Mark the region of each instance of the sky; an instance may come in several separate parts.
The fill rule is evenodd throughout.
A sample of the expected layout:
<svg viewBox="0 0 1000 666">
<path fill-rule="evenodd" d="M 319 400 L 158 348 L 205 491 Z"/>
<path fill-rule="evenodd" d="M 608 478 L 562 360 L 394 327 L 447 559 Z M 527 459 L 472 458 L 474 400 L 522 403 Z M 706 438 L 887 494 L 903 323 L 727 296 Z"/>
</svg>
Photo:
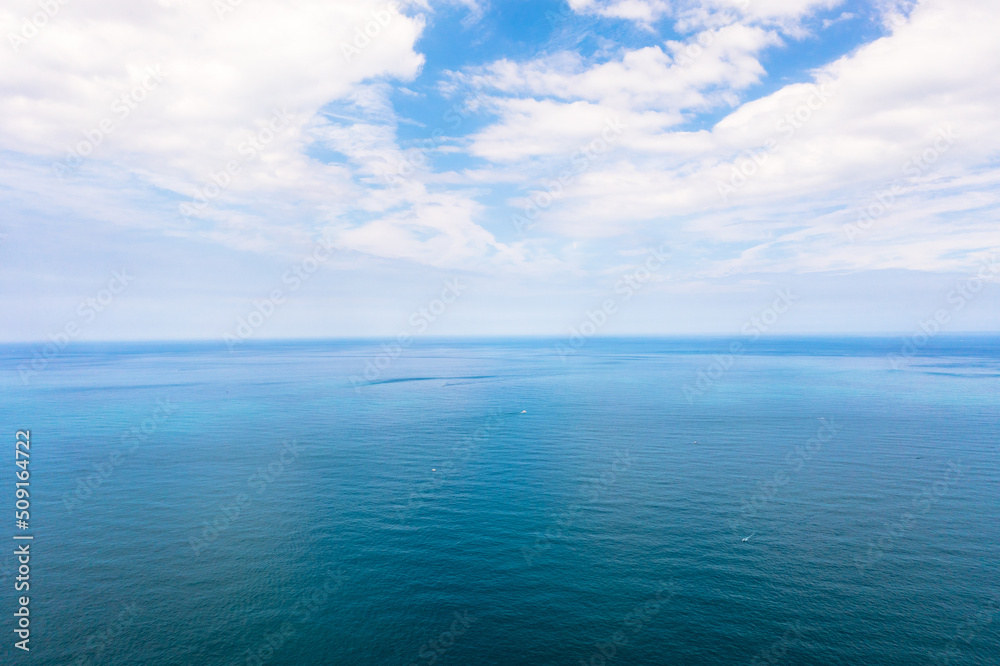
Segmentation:
<svg viewBox="0 0 1000 666">
<path fill-rule="evenodd" d="M 0 325 L 0 341 L 137 340 L 432 336 L 571 335 L 587 324 L 594 335 L 781 334 L 910 334 L 932 326 L 947 332 L 1000 331 L 998 200 L 1000 179 L 1000 4 L 992 0 L 856 1 L 846 0 L 411 0 L 394 3 L 363 0 L 11 0 L 0 7 L 0 304 L 8 315 Z"/>
</svg>

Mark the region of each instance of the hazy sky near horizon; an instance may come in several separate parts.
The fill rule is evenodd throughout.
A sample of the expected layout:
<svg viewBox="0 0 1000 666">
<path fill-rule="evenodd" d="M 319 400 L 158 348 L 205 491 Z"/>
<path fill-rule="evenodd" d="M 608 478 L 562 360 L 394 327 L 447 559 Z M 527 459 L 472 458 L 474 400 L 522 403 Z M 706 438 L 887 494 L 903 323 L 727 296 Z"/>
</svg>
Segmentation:
<svg viewBox="0 0 1000 666">
<path fill-rule="evenodd" d="M 219 339 L 246 331 L 256 338 L 337 336 L 563 334 L 596 317 L 600 334 L 733 334 L 789 293 L 793 303 L 768 326 L 769 333 L 909 332 L 944 311 L 946 331 L 1000 330 L 998 201 L 1000 197 L 1000 4 L 992 0 L 857 1 L 849 0 L 472 0 L 383 2 L 243 0 L 14 0 L 0 8 L 5 44 L 0 49 L 0 298 L 7 313 L 0 340 L 42 340 L 71 326 L 74 339 Z"/>
</svg>

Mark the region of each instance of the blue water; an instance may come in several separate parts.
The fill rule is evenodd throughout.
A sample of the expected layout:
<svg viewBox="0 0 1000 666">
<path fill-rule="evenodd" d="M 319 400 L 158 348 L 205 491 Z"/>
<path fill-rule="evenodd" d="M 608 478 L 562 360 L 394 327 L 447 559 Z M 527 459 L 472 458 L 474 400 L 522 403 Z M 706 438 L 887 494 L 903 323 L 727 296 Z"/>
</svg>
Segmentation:
<svg viewBox="0 0 1000 666">
<path fill-rule="evenodd" d="M 31 648 L 28 656 L 13 648 L 13 519 L 5 529 L 2 567 L 3 663 L 79 664 L 1000 664 L 1000 338 L 940 338 L 891 363 L 902 342 L 888 339 L 793 339 L 746 341 L 746 351 L 727 359 L 728 339 L 593 340 L 561 359 L 554 340 L 423 341 L 390 358 L 372 341 L 245 343 L 233 353 L 217 344 L 70 345 L 24 382 L 17 370 L 42 347 L 3 346 L 1 420 L 10 447 L 3 496 L 13 509 L 13 437 L 17 428 L 31 429 Z"/>
</svg>

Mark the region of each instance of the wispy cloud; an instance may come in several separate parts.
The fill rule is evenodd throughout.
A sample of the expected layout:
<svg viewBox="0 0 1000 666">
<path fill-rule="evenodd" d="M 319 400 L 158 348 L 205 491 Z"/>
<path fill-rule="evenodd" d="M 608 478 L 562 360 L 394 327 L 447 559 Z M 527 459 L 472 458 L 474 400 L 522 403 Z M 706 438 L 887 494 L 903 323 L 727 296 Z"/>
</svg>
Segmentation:
<svg viewBox="0 0 1000 666">
<path fill-rule="evenodd" d="M 974 0 L 883 3 L 868 43 L 844 42 L 833 24 L 873 20 L 855 4 L 838 0 L 571 0 L 559 19 L 587 29 L 569 42 L 539 13 L 536 25 L 505 25 L 496 19 L 505 8 L 479 0 L 326 2 L 261 0 L 235 4 L 220 17 L 212 5 L 188 0 L 134 4 L 116 0 L 94 9 L 66 3 L 38 29 L 22 24 L 38 5 L 19 0 L 0 9 L 0 22 L 31 33 L 0 51 L 0 176 L 6 208 L 63 226 L 69 239 L 95 222 L 228 252 L 295 258 L 321 238 L 337 245 L 340 271 L 360 256 L 438 271 L 468 271 L 497 279 L 570 281 L 606 272 L 621 249 L 666 241 L 680 258 L 672 269 L 672 294 L 730 276 L 898 269 L 929 272 L 966 270 L 981 253 L 1000 249 L 997 231 L 1000 86 L 992 74 L 1000 49 L 992 33 L 1000 8 Z M 546 205 L 545 221 L 524 238 L 510 226 L 511 214 L 580 154 L 610 120 L 627 129 Z M 448 15 L 481 33 L 482 46 L 448 51 L 433 46 Z M 849 240 L 842 231 L 886 187 L 899 192 L 864 234 Z M 945 124 L 956 136 L 953 146 L 912 174 L 904 166 L 924 154 Z M 795 64 L 796 50 L 818 41 L 833 55 L 809 70 Z M 272 128 L 276 112 L 289 121 Z"/>
</svg>

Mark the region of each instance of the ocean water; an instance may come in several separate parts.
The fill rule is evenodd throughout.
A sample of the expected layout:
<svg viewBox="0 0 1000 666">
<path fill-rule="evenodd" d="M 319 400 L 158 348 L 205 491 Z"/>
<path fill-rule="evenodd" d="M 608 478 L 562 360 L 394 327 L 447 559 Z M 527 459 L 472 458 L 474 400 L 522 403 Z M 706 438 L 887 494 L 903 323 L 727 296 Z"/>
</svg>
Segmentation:
<svg viewBox="0 0 1000 666">
<path fill-rule="evenodd" d="M 58 664 L 860 664 L 1000 664 L 1000 338 L 941 338 L 905 355 L 892 339 L 785 339 L 745 341 L 745 352 L 728 356 L 730 339 L 595 339 L 561 357 L 557 340 L 428 340 L 391 354 L 372 341 L 248 342 L 233 352 L 217 344 L 70 345 L 28 378 L 17 371 L 40 347 L 3 346 L 1 419 L 9 446 L 4 497 L 10 504 L 0 575 L 5 663 Z M 14 649 L 13 440 L 21 428 L 31 429 L 31 654 Z"/>
</svg>

